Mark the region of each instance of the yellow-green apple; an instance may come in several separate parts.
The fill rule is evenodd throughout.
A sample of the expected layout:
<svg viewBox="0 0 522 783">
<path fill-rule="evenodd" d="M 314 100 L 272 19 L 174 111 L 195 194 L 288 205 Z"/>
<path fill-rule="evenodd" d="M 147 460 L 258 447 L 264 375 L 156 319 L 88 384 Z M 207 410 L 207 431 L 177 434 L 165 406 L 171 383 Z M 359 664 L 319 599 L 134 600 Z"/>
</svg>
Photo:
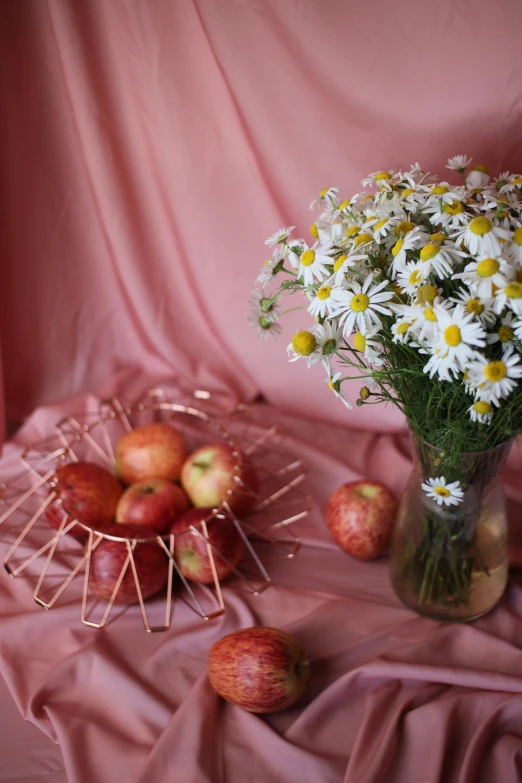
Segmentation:
<svg viewBox="0 0 522 783">
<path fill-rule="evenodd" d="M 234 523 L 224 515 L 211 516 L 212 508 L 194 508 L 177 518 L 171 527 L 171 532 L 175 533 L 174 552 L 174 559 L 180 571 L 186 579 L 203 584 L 209 584 L 214 580 L 211 564 L 211 559 L 208 549 L 207 539 L 211 546 L 211 550 L 218 578 L 223 579 L 229 575 L 241 559 L 244 547 L 244 542 Z M 207 534 L 205 538 L 201 522 L 206 519 Z M 192 527 L 196 530 L 188 529 Z"/>
<path fill-rule="evenodd" d="M 397 506 L 396 500 L 388 488 L 377 482 L 362 480 L 341 485 L 332 495 L 327 503 L 326 516 L 327 524 L 334 539 L 341 548 L 353 557 L 362 560 L 374 559 L 385 553 L 389 548 Z"/>
<path fill-rule="evenodd" d="M 90 560 L 89 575 L 89 586 L 93 594 L 99 598 L 106 600 L 110 599 L 128 555 L 128 550 L 126 542 L 103 539 L 92 552 Z M 168 578 L 168 567 L 167 558 L 157 542 L 151 541 L 136 543 L 133 554 L 138 579 L 143 599 L 149 598 L 164 587 Z M 129 563 L 115 599 L 116 603 L 131 604 L 139 602 L 131 564 Z M 119 537 L 134 538 L 151 538 L 151 528 L 138 525 L 121 524 L 108 526 L 103 532 Z"/>
<path fill-rule="evenodd" d="M 268 713 L 281 711 L 293 705 L 305 689 L 309 676 L 309 665 L 306 654 L 297 639 L 285 632 L 272 627 L 253 627 L 240 630 L 223 637 L 214 644 L 210 652 L 208 669 L 210 682 L 220 696 L 247 711 L 255 713 Z"/>
<path fill-rule="evenodd" d="M 124 490 L 116 477 L 97 464 L 86 462 L 73 462 L 59 467 L 56 471 L 57 484 L 56 491 L 67 513 L 89 527 L 96 528 L 105 526 L 113 522 L 117 504 Z"/>
<path fill-rule="evenodd" d="M 218 507 L 225 499 L 232 510 L 239 516 L 245 515 L 253 509 L 257 502 L 258 481 L 254 465 L 242 456 L 236 457 L 232 448 L 226 444 L 219 444 L 201 446 L 192 453 L 184 463 L 181 473 L 181 484 L 195 507 Z M 234 478 L 237 470 L 239 482 Z M 248 489 L 243 488 L 241 484 L 245 485 Z"/>
<path fill-rule="evenodd" d="M 179 478 L 182 466 L 186 455 L 183 435 L 175 428 L 165 423 L 158 422 L 137 427 L 124 435 L 117 441 L 115 449 L 116 465 L 116 472 L 121 481 L 128 485 L 148 479 L 157 478 L 174 481 Z"/>
<path fill-rule="evenodd" d="M 168 532 L 173 521 L 188 509 L 189 503 L 185 494 L 179 486 L 169 481 L 162 479 L 150 479 L 133 484 L 125 490 L 118 503 L 116 510 L 116 522 L 122 524 L 138 524 L 146 526 L 161 535 Z"/>
</svg>

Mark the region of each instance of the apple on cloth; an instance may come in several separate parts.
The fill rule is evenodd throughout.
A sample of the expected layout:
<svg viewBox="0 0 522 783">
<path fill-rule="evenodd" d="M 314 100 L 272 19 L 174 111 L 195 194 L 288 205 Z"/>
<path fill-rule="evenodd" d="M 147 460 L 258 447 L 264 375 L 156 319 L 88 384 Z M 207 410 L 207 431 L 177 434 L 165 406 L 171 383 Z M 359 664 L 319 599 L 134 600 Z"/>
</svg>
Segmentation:
<svg viewBox="0 0 522 783">
<path fill-rule="evenodd" d="M 189 508 L 189 502 L 183 490 L 177 485 L 164 479 L 151 479 L 134 483 L 123 492 L 116 509 L 116 522 L 120 524 L 137 524 L 146 526 L 150 530 L 149 535 L 154 532 L 161 535 L 168 533 L 171 526 L 175 519 Z"/>
<path fill-rule="evenodd" d="M 157 478 L 173 481 L 178 480 L 186 454 L 185 444 L 183 436 L 176 428 L 165 423 L 157 422 L 137 427 L 120 437 L 115 446 L 116 473 L 122 482 L 128 485 L 148 479 Z"/>
<path fill-rule="evenodd" d="M 84 524 L 95 529 L 105 526 L 113 522 L 117 505 L 123 492 L 123 488 L 115 476 L 102 467 L 94 463 L 79 461 L 60 466 L 56 471 L 56 492 L 64 508 L 70 516 L 77 519 Z"/>
<path fill-rule="evenodd" d="M 189 456 L 184 463 L 181 472 L 181 484 L 194 506 L 216 508 L 225 500 L 233 512 L 240 517 L 252 511 L 258 501 L 256 494 L 258 490 L 258 481 L 255 469 L 251 462 L 241 456 L 237 457 L 232 447 L 224 443 L 201 446 Z M 240 467 L 238 480 L 235 479 L 238 463 Z"/>
<path fill-rule="evenodd" d="M 277 712 L 288 708 L 293 705 L 305 689 L 309 676 L 309 664 L 306 654 L 297 639 L 282 630 L 270 627 L 251 627 L 234 632 L 216 641 L 210 650 L 208 668 L 210 683 L 221 697 L 247 711 L 259 714 Z"/>
<path fill-rule="evenodd" d="M 211 544 L 214 563 L 218 579 L 224 579 L 230 574 L 240 561 L 244 548 L 244 540 L 233 522 L 228 516 L 212 514 L 214 509 L 210 508 L 194 508 L 177 518 L 171 527 L 171 532 L 175 534 L 174 549 L 174 560 L 183 576 L 187 579 L 202 584 L 211 584 L 214 580 L 207 540 Z M 206 519 L 207 537 L 189 528 L 194 527 L 202 532 L 201 523 Z"/>
<path fill-rule="evenodd" d="M 388 488 L 377 482 L 362 480 L 343 484 L 333 493 L 328 502 L 326 512 L 326 522 L 335 541 L 342 549 L 356 559 L 367 560 L 379 557 L 389 549 L 397 506 L 396 500 Z"/>
<path fill-rule="evenodd" d="M 91 553 L 89 571 L 89 586 L 94 596 L 109 601 L 128 555 L 127 543 L 104 538 Z M 144 600 L 155 594 L 166 585 L 168 578 L 168 560 L 157 542 L 146 541 L 135 545 L 133 555 L 140 588 Z M 133 604 L 139 601 L 132 568 L 130 561 L 114 602 L 121 604 Z M 106 528 L 103 532 L 119 537 L 131 538 L 150 538 L 151 532 L 149 527 L 129 524 L 115 524 Z"/>
</svg>

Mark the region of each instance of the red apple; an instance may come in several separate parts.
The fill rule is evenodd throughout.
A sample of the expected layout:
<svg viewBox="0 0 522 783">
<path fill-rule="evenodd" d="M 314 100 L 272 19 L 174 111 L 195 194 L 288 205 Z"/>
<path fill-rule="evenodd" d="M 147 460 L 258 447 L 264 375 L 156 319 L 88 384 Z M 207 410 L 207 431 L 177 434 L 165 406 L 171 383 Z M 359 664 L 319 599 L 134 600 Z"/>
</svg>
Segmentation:
<svg viewBox="0 0 522 783">
<path fill-rule="evenodd" d="M 369 481 L 358 481 L 341 485 L 329 499 L 326 511 L 326 520 L 331 533 L 337 544 L 346 552 L 355 558 L 362 560 L 374 559 L 385 553 L 389 548 L 397 506 L 396 500 L 389 490 L 380 483 Z"/>
<path fill-rule="evenodd" d="M 56 502 L 47 508 L 44 517 L 47 523 L 56 530 L 60 529 L 65 512 L 61 503 Z M 76 524 L 69 530 L 67 534 L 75 538 L 79 541 L 85 541 L 88 536 L 88 532 L 79 525 Z M 67 526 L 72 519 L 68 516 L 64 526 Z"/>
<path fill-rule="evenodd" d="M 141 481 L 156 478 L 175 481 L 179 478 L 181 470 L 185 457 L 185 446 L 182 434 L 172 426 L 160 422 L 138 427 L 122 436 L 117 442 L 115 450 L 117 475 L 127 485 Z"/>
<path fill-rule="evenodd" d="M 153 529 L 157 534 L 164 534 L 168 532 L 172 523 L 177 517 L 188 509 L 189 503 L 185 494 L 179 486 L 163 479 L 151 479 L 146 481 L 138 482 L 128 487 L 120 498 L 116 511 L 116 523 L 126 523 L 143 525 Z"/>
<path fill-rule="evenodd" d="M 64 465 L 56 470 L 57 483 L 56 491 L 62 502 L 63 507 L 70 515 L 86 525 L 96 529 L 110 524 L 114 519 L 116 507 L 123 490 L 118 480 L 108 471 L 96 464 L 87 462 L 77 462 Z"/>
<path fill-rule="evenodd" d="M 174 559 L 184 577 L 195 582 L 206 584 L 213 582 L 213 576 L 208 548 L 206 539 L 200 533 L 188 529 L 191 525 L 203 533 L 201 522 L 211 516 L 212 508 L 196 508 L 190 510 L 177 519 L 171 527 L 171 532 L 176 534 L 174 546 Z M 211 517 L 206 523 L 208 539 L 213 548 L 212 552 L 218 579 L 223 579 L 230 574 L 241 558 L 244 547 L 244 542 L 233 522 L 227 517 L 221 515 Z"/>
<path fill-rule="evenodd" d="M 239 516 L 244 515 L 253 509 L 257 502 L 256 494 L 258 490 L 257 474 L 252 464 L 244 458 L 234 456 L 233 448 L 225 444 L 216 444 L 201 447 L 191 454 L 185 462 L 181 472 L 181 484 L 195 507 L 218 507 L 220 503 L 226 500 L 233 511 Z M 239 460 L 241 467 L 239 473 L 239 478 L 249 489 L 244 489 L 234 478 Z"/>
<path fill-rule="evenodd" d="M 89 574 L 89 587 L 96 597 L 109 601 L 128 554 L 127 543 L 103 538 L 91 555 Z M 164 587 L 168 578 L 168 562 L 165 554 L 155 540 L 136 544 L 133 555 L 143 600 L 153 595 Z M 139 601 L 131 564 L 129 563 L 115 599 L 116 603 L 131 604 Z M 149 527 L 127 524 L 109 526 L 104 532 L 116 536 L 130 538 L 150 538 L 152 532 Z"/>
<path fill-rule="evenodd" d="M 212 685 L 220 696 L 247 711 L 255 713 L 268 713 L 280 711 L 291 707 L 305 689 L 309 675 L 309 665 L 306 654 L 297 640 L 289 634 L 276 628 L 266 627 L 253 627 L 237 631 L 220 639 L 212 646 L 209 657 L 209 678 Z"/>
</svg>

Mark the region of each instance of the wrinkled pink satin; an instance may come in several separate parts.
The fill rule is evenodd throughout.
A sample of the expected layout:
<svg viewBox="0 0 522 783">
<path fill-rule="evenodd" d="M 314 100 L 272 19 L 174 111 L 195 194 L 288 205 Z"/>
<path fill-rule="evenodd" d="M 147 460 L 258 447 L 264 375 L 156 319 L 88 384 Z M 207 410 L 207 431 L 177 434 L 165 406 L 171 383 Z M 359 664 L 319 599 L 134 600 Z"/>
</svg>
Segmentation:
<svg viewBox="0 0 522 783">
<path fill-rule="evenodd" d="M 419 162 L 442 174 L 445 157 L 465 151 L 495 170 L 522 168 L 519 140 L 522 63 L 519 42 L 522 7 L 510 0 L 465 2 L 356 4 L 333 0 L 193 0 L 119 0 L 115 2 L 25 0 L 2 5 L 0 31 L 0 88 L 3 102 L 0 132 L 0 320 L 8 413 L 18 419 L 45 402 L 18 437 L 25 442 L 43 436 L 64 413 L 96 406 L 95 398 L 74 397 L 89 389 L 134 391 L 176 375 L 187 385 L 211 386 L 234 398 L 250 399 L 262 391 L 272 405 L 255 409 L 263 423 L 280 422 L 291 430 L 290 447 L 308 460 L 315 510 L 299 531 L 306 544 L 292 565 L 274 566 L 274 588 L 250 600 L 231 583 L 226 589 L 227 616 L 206 625 L 180 605 L 169 633 L 146 637 L 133 608 L 101 634 L 81 626 L 76 599 L 45 613 L 33 604 L 31 584 L 0 576 L 0 670 L 8 690 L 1 689 L 0 778 L 6 780 L 103 783 L 114 778 L 139 783 L 173 780 L 192 782 L 379 783 L 510 783 L 522 776 L 521 616 L 520 457 L 514 452 L 508 473 L 513 525 L 511 582 L 501 608 L 470 626 L 445 626 L 417 617 L 400 606 L 389 588 L 386 560 L 364 565 L 346 558 L 329 540 L 321 515 L 328 496 L 339 483 L 363 474 L 383 480 L 399 492 L 410 465 L 400 417 L 388 407 L 346 411 L 313 373 L 285 361 L 284 344 L 303 316 L 294 312 L 281 342 L 260 343 L 245 326 L 249 290 L 265 255 L 262 240 L 280 226 L 296 222 L 303 233 L 312 219 L 305 206 L 318 189 L 335 183 L 357 192 L 362 175 L 376 169 Z M 208 685 L 204 668 L 210 644 L 226 632 L 254 623 L 276 624 L 299 636 L 314 663 L 311 685 L 299 706 L 278 716 L 256 717 L 220 702 Z M 11 471 L 18 449 L 8 446 L 1 468 L 3 479 Z M 21 712 L 59 747 L 13 713 L 12 697 Z"/>
</svg>

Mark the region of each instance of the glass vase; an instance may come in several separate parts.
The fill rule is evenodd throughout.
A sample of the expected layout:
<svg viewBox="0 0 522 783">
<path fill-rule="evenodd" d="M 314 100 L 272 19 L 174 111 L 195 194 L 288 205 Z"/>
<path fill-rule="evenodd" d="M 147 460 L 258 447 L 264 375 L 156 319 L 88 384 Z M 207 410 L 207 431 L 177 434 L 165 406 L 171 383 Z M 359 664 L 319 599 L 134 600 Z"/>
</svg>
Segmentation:
<svg viewBox="0 0 522 783">
<path fill-rule="evenodd" d="M 470 621 L 488 612 L 498 603 L 505 589 L 508 574 L 507 529 L 504 493 L 499 474 L 512 446 L 512 440 L 488 451 L 464 453 L 440 450 L 413 436 L 414 467 L 399 507 L 392 543 L 390 570 L 391 584 L 401 601 L 419 614 L 447 621 Z M 429 497 L 421 485 L 429 479 L 444 476 L 447 483 L 459 480 L 464 496 L 458 505 L 441 505 Z"/>
</svg>

